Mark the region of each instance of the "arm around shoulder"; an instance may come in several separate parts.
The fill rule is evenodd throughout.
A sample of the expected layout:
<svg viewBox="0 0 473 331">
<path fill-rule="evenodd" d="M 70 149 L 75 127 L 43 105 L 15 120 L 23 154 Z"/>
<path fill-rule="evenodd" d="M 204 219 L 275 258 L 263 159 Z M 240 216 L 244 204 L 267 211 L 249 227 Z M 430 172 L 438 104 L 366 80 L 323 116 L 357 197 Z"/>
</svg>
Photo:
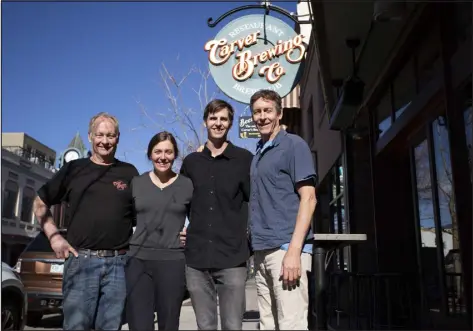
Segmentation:
<svg viewBox="0 0 473 331">
<path fill-rule="evenodd" d="M 184 175 L 184 176 L 188 177 L 188 173 L 187 168 L 188 157 L 187 158 L 186 156 L 182 162 L 180 170 L 180 174 Z"/>
</svg>

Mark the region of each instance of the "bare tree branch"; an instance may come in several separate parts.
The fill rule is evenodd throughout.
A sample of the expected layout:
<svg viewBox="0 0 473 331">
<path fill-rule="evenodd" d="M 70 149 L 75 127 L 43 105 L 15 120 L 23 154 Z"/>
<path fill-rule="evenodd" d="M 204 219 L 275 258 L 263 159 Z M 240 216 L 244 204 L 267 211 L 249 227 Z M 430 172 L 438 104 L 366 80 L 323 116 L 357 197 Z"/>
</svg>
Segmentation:
<svg viewBox="0 0 473 331">
<path fill-rule="evenodd" d="M 159 82 L 164 96 L 168 103 L 168 107 L 162 107 L 160 111 L 151 113 L 139 100 L 135 98 L 142 121 L 138 127 L 131 130 L 133 131 L 145 128 L 171 132 L 175 137 L 180 147 L 180 156 L 177 162 L 182 161 L 185 156 L 194 151 L 205 142 L 205 128 L 200 114 L 208 102 L 216 97 L 220 92 L 217 88 L 213 89 L 209 89 L 210 70 L 203 70 L 193 65 L 182 76 L 171 71 L 165 63 L 161 63 L 159 74 Z M 192 94 L 196 97 L 196 103 L 192 102 Z M 191 105 L 200 108 L 197 112 Z M 179 53 L 176 58 L 177 62 L 180 57 Z M 198 84 L 193 87 L 192 84 Z"/>
</svg>

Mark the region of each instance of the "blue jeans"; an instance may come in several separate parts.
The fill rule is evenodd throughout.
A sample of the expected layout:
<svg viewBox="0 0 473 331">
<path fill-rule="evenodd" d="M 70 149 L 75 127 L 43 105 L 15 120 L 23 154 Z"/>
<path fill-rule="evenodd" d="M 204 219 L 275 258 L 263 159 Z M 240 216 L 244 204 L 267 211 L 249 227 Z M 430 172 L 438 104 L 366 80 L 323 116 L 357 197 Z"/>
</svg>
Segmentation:
<svg viewBox="0 0 473 331">
<path fill-rule="evenodd" d="M 63 292 L 63 298 L 64 330 L 88 330 L 92 329 L 101 330 L 120 330 L 122 322 L 122 315 L 125 303 L 126 295 L 126 285 L 124 268 L 129 256 L 125 255 L 103 258 L 81 254 L 77 258 L 72 255 L 66 260 L 64 265 Z"/>
</svg>

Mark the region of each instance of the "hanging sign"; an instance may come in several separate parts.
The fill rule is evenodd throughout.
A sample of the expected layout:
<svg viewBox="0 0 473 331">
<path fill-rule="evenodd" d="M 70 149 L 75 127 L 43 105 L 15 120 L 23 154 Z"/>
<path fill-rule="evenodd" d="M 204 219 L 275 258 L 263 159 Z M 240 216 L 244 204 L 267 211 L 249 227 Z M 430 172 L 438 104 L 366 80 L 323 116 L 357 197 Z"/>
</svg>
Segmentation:
<svg viewBox="0 0 473 331">
<path fill-rule="evenodd" d="M 306 46 L 303 42 L 303 36 L 297 33 L 288 24 L 274 17 L 267 15 L 247 15 L 234 20 L 221 29 L 214 39 L 207 42 L 204 47 L 208 55 L 210 71 L 218 87 L 229 97 L 242 103 L 249 104 L 251 96 L 260 89 L 270 89 L 276 91 L 282 98 L 290 93 L 299 81 L 303 69 L 301 65 L 305 56 Z"/>
<path fill-rule="evenodd" d="M 239 137 L 242 138 L 256 138 L 260 139 L 262 137 L 261 136 L 251 116 L 240 116 L 239 119 Z"/>
</svg>

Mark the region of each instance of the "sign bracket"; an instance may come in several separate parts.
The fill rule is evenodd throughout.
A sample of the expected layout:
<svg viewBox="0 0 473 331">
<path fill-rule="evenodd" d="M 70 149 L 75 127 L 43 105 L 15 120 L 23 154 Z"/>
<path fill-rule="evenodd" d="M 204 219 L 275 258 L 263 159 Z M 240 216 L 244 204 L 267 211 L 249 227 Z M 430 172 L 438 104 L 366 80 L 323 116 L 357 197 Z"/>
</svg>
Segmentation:
<svg viewBox="0 0 473 331">
<path fill-rule="evenodd" d="M 300 21 L 294 13 L 291 13 L 284 9 L 280 7 L 271 4 L 267 1 L 265 1 L 264 4 L 260 4 L 258 5 L 254 4 L 241 6 L 228 11 L 219 17 L 214 21 L 212 17 L 208 18 L 207 23 L 209 27 L 213 28 L 219 24 L 223 20 L 227 17 L 244 10 L 257 9 L 261 9 L 265 11 L 266 15 L 269 14 L 270 10 L 277 12 L 287 17 L 297 24 L 309 24 L 310 22 L 309 20 L 305 21 Z"/>
</svg>

